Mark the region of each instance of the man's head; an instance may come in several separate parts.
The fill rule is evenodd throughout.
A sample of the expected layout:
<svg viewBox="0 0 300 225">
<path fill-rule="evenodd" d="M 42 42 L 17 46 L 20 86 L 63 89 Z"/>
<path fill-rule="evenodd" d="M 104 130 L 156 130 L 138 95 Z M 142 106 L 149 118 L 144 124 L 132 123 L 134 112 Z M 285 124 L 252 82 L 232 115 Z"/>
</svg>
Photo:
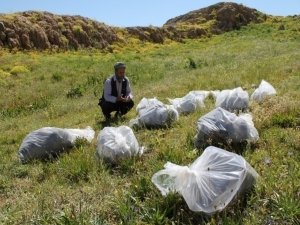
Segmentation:
<svg viewBox="0 0 300 225">
<path fill-rule="evenodd" d="M 118 80 L 122 80 L 125 76 L 125 72 L 126 66 L 125 64 L 121 62 L 117 62 L 114 66 L 115 72 L 115 74 Z"/>
</svg>

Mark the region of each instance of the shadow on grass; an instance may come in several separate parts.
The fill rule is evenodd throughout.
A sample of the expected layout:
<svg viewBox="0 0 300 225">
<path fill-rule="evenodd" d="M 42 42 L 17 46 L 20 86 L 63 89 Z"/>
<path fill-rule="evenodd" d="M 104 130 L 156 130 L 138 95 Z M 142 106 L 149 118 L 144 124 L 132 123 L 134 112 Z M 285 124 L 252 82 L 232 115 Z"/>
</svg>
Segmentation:
<svg viewBox="0 0 300 225">
<path fill-rule="evenodd" d="M 46 154 L 41 158 L 37 158 L 29 159 L 23 162 L 20 163 L 24 164 L 33 164 L 41 162 L 45 164 L 48 164 L 55 163 L 61 156 L 69 154 L 75 151 L 76 150 L 81 149 L 86 146 L 90 146 L 91 144 L 84 138 L 77 138 L 75 141 L 74 145 L 67 148 L 62 148 L 62 150 L 58 152 L 46 152 Z"/>
<path fill-rule="evenodd" d="M 250 142 L 246 140 L 241 142 L 236 142 L 234 143 L 229 140 L 214 138 L 215 139 L 207 138 L 206 137 L 206 142 L 202 142 L 201 144 L 197 143 L 195 147 L 200 150 L 203 149 L 203 151 L 206 147 L 213 146 L 224 149 L 225 150 L 241 155 L 246 151 L 250 151 L 251 153 L 258 147 L 258 143 L 250 143 Z"/>
<path fill-rule="evenodd" d="M 180 224 L 206 224 L 214 221 L 217 224 L 243 224 L 243 218 L 249 206 L 249 200 L 254 193 L 254 187 L 243 194 L 238 194 L 225 209 L 219 212 L 209 215 L 202 212 L 194 212 L 189 209 L 187 205 L 182 196 L 176 193 L 171 193 L 163 198 L 159 198 L 156 204 L 155 208 L 162 213 L 171 221 L 175 221 Z"/>
<path fill-rule="evenodd" d="M 129 122 L 129 121 L 126 117 L 126 116 L 117 117 L 115 116 L 109 119 L 105 119 L 97 120 L 96 122 L 96 126 L 101 130 L 105 128 L 106 127 L 114 127 L 123 125 L 127 125 Z"/>
<path fill-rule="evenodd" d="M 134 157 L 127 159 L 120 160 L 117 162 L 112 162 L 108 160 L 102 159 L 98 159 L 101 160 L 102 160 L 106 170 L 110 173 L 108 174 L 119 176 L 130 177 L 136 175 L 138 169 L 136 167 L 136 163 L 139 158 L 138 156 L 134 156 Z"/>
</svg>

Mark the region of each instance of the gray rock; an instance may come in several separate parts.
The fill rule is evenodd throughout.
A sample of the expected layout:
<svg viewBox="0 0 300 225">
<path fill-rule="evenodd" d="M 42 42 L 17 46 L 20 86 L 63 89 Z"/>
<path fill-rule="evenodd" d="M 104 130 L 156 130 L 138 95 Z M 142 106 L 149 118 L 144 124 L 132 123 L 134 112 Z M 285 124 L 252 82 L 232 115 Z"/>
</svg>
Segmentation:
<svg viewBox="0 0 300 225">
<path fill-rule="evenodd" d="M 19 40 L 15 38 L 9 38 L 8 41 L 8 46 L 11 48 L 19 48 L 20 46 Z"/>
<path fill-rule="evenodd" d="M 5 26 L 3 22 L 0 22 L 0 31 L 3 31 L 1 32 L 5 31 Z"/>
<path fill-rule="evenodd" d="M 5 41 L 6 37 L 6 34 L 2 31 L 0 31 L 0 39 L 1 41 Z"/>
<path fill-rule="evenodd" d="M 50 44 L 47 36 L 44 30 L 40 27 L 41 26 L 35 25 L 30 32 L 30 38 L 35 48 L 36 47 L 38 49 L 45 49 L 50 48 Z"/>
<path fill-rule="evenodd" d="M 21 40 L 21 44 L 24 49 L 30 49 L 31 47 L 30 39 L 29 38 L 28 34 L 24 34 L 26 33 L 22 34 L 20 40 Z"/>
</svg>

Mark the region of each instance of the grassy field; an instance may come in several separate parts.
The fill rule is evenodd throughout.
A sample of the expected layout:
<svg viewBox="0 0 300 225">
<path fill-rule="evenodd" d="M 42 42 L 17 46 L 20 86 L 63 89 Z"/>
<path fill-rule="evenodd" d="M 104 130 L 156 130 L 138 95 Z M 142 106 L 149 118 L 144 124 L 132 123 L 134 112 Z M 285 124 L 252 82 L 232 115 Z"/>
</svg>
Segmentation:
<svg viewBox="0 0 300 225">
<path fill-rule="evenodd" d="M 0 211 L 0 224 L 208 224 L 213 225 L 222 224 L 300 224 L 300 78 L 300 24 L 297 18 L 274 18 L 263 24 L 251 25 L 240 30 L 209 38 L 165 45 L 153 45 L 140 43 L 106 54 L 93 51 L 66 52 L 62 53 L 42 52 L 14 52 L 0 51 Z M 256 147 L 243 149 L 243 155 L 259 174 L 260 178 L 251 194 L 237 199 L 223 211 L 210 216 L 190 211 L 180 195 L 174 193 L 164 198 L 151 182 L 151 176 L 162 168 L 167 161 L 182 165 L 189 165 L 202 153 L 202 149 L 196 151 L 193 146 L 193 138 L 196 133 L 197 119 L 214 108 L 213 98 L 206 99 L 206 108 L 186 116 L 181 116 L 178 122 L 168 129 L 142 130 L 135 131 L 138 141 L 149 149 L 142 157 L 125 161 L 116 167 L 111 167 L 95 158 L 96 140 L 92 144 L 78 143 L 75 149 L 52 162 L 35 162 L 24 165 L 20 164 L 17 153 L 23 138 L 30 132 L 41 127 L 50 126 L 73 128 L 83 128 L 89 125 L 95 129 L 97 134 L 102 128 L 103 117 L 97 105 L 98 99 L 102 92 L 102 80 L 113 72 L 113 64 L 117 61 L 124 61 L 127 65 L 127 73 L 132 83 L 136 104 L 143 97 L 156 97 L 167 104 L 166 98 L 181 97 L 191 90 L 204 90 L 229 89 L 241 86 L 247 89 L 250 94 L 254 91 L 252 84 L 258 85 L 263 78 L 271 83 L 277 91 L 278 95 L 267 100 L 261 104 L 252 103 L 250 108 L 260 139 Z M 136 117 L 134 109 L 123 119 L 112 125 L 116 126 L 128 124 L 129 120 Z M 284 23 L 284 29 L 278 29 Z"/>
</svg>

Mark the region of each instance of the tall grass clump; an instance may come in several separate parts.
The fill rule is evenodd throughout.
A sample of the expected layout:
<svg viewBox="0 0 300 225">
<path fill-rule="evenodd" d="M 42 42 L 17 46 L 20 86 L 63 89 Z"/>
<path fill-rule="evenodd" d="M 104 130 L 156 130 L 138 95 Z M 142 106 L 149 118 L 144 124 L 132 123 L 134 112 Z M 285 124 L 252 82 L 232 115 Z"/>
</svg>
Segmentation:
<svg viewBox="0 0 300 225">
<path fill-rule="evenodd" d="M 10 73 L 14 75 L 23 74 L 29 73 L 29 71 L 27 67 L 19 65 L 20 66 L 14 66 L 10 71 Z"/>
</svg>

